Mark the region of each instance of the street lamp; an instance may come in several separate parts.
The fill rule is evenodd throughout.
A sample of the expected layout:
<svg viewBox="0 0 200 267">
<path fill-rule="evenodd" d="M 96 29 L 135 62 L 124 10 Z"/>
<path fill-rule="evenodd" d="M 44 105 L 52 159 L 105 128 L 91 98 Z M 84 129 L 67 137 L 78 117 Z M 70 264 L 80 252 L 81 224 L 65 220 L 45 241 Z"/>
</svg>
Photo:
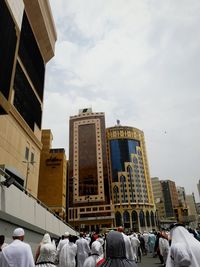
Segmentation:
<svg viewBox="0 0 200 267">
<path fill-rule="evenodd" d="M 30 169 L 29 164 L 33 164 L 32 165 L 37 162 L 33 161 L 22 161 L 22 162 L 27 164 L 26 177 L 25 184 L 24 188 L 25 187 L 26 190 L 27 188 L 28 182 L 28 178 Z"/>
<path fill-rule="evenodd" d="M 75 179 L 77 178 L 73 176 L 72 178 L 73 184 L 72 182 L 73 186 L 73 197 L 72 201 L 73 215 L 73 226 L 75 229 L 75 206 L 74 208 L 75 202 Z"/>
</svg>

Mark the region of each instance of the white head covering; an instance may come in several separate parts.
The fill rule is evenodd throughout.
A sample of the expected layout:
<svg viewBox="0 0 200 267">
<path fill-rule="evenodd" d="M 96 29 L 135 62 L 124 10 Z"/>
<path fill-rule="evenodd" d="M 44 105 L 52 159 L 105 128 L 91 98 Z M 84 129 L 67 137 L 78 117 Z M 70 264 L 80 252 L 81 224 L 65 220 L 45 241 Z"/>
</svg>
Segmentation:
<svg viewBox="0 0 200 267">
<path fill-rule="evenodd" d="M 174 263 L 180 264 L 180 260 L 181 261 L 183 262 L 181 263 L 186 265 L 179 265 L 182 266 L 186 266 L 199 267 L 200 259 L 200 242 L 193 237 L 183 226 L 176 226 L 178 227 L 174 227 L 171 231 L 170 234 L 172 241 L 171 246 L 166 265 L 166 267 L 169 267 L 174 266 Z"/>
<path fill-rule="evenodd" d="M 101 243 L 98 241 L 94 241 L 91 246 L 91 254 L 96 254 L 101 255 L 103 251 Z"/>
<path fill-rule="evenodd" d="M 25 233 L 23 229 L 24 228 L 16 228 L 13 232 L 13 237 L 20 237 L 25 235 Z"/>
<path fill-rule="evenodd" d="M 46 234 L 44 235 L 42 240 L 41 243 L 42 244 L 44 244 L 51 243 L 51 239 L 49 234 L 48 233 L 44 233 Z"/>
<path fill-rule="evenodd" d="M 64 237 L 69 237 L 70 233 L 69 235 L 69 232 L 65 232 L 64 235 Z"/>
</svg>

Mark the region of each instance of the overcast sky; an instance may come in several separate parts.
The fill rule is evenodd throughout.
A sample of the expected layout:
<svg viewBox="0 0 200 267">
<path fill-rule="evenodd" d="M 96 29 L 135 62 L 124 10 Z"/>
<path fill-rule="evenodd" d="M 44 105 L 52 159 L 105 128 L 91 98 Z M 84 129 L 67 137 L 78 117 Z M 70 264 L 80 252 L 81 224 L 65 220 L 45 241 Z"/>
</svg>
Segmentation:
<svg viewBox="0 0 200 267">
<path fill-rule="evenodd" d="M 53 147 L 64 147 L 68 156 L 69 116 L 77 114 L 80 108 L 91 107 L 94 112 L 105 112 L 107 127 L 115 126 L 117 118 L 121 121 L 121 125 L 135 127 L 144 131 L 151 177 L 157 176 L 161 179 L 170 179 L 175 181 L 177 186 L 184 186 L 187 194 L 195 192 L 196 201 L 199 201 L 196 184 L 200 178 L 200 41 L 200 0 L 194 0 L 77 0 L 50 0 L 58 36 L 56 47 L 55 56 L 47 65 L 44 105 L 43 128 L 51 128 L 54 138 Z"/>
</svg>

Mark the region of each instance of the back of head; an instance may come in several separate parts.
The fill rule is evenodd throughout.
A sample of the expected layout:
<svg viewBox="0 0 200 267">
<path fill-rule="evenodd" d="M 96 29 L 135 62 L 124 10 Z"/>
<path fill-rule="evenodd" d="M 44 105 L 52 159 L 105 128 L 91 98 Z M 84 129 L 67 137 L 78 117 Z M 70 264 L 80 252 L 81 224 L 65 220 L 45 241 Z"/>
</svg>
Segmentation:
<svg viewBox="0 0 200 267">
<path fill-rule="evenodd" d="M 119 227 L 118 227 L 117 231 L 120 232 L 124 232 L 124 228 L 121 226 Z"/>
<path fill-rule="evenodd" d="M 120 232 L 112 231 L 110 232 L 109 232 L 106 238 L 106 252 L 107 258 L 125 258 L 126 256 L 125 245 L 123 237 L 121 233 Z"/>
<path fill-rule="evenodd" d="M 80 232 L 80 237 L 84 237 L 84 233 L 82 232 Z"/>
<path fill-rule="evenodd" d="M 69 242 L 70 242 L 74 243 L 74 239 L 75 240 L 73 235 L 69 235 Z"/>
<path fill-rule="evenodd" d="M 92 254 L 96 254 L 101 255 L 102 253 L 102 246 L 99 241 L 94 241 L 91 246 L 91 252 Z"/>
<path fill-rule="evenodd" d="M 195 239 L 193 235 L 189 233 L 187 229 L 182 225 L 176 224 L 175 226 L 171 228 L 170 232 L 170 236 L 172 240 L 173 245 L 175 243 L 182 243 L 180 242 L 184 243 L 191 244 L 196 241 L 195 240 Z"/>
<path fill-rule="evenodd" d="M 65 232 L 63 236 L 65 237 L 63 238 L 68 238 L 70 234 L 69 234 L 68 230 L 67 232 Z"/>
<path fill-rule="evenodd" d="M 13 232 L 13 239 L 18 239 L 23 240 L 25 233 L 23 228 L 16 228 Z"/>
<path fill-rule="evenodd" d="M 49 234 L 47 233 L 46 232 L 43 238 L 41 243 L 44 244 L 48 244 L 49 243 L 50 245 L 51 241 L 51 238 Z"/>
</svg>

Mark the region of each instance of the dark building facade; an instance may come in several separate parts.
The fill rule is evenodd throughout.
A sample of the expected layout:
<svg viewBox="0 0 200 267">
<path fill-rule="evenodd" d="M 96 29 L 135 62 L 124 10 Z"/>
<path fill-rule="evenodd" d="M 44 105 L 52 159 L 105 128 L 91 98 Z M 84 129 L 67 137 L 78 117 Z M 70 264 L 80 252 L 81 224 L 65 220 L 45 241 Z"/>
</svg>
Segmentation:
<svg viewBox="0 0 200 267">
<path fill-rule="evenodd" d="M 165 209 L 166 213 L 166 217 L 175 217 L 174 209 L 179 206 L 178 199 L 178 194 L 176 188 L 175 182 L 170 180 L 162 180 L 161 183 L 163 193 Z"/>
<path fill-rule="evenodd" d="M 97 230 L 100 228 L 104 228 L 111 227 L 113 219 L 112 214 L 112 208 L 110 204 L 110 195 L 108 175 L 106 148 L 105 119 L 104 113 L 93 113 L 91 109 L 84 109 L 79 112 L 79 115 L 70 117 L 70 129 L 69 152 L 69 169 L 68 186 L 69 190 L 68 195 L 68 221 L 79 229 L 83 228 L 85 230 Z"/>
</svg>

